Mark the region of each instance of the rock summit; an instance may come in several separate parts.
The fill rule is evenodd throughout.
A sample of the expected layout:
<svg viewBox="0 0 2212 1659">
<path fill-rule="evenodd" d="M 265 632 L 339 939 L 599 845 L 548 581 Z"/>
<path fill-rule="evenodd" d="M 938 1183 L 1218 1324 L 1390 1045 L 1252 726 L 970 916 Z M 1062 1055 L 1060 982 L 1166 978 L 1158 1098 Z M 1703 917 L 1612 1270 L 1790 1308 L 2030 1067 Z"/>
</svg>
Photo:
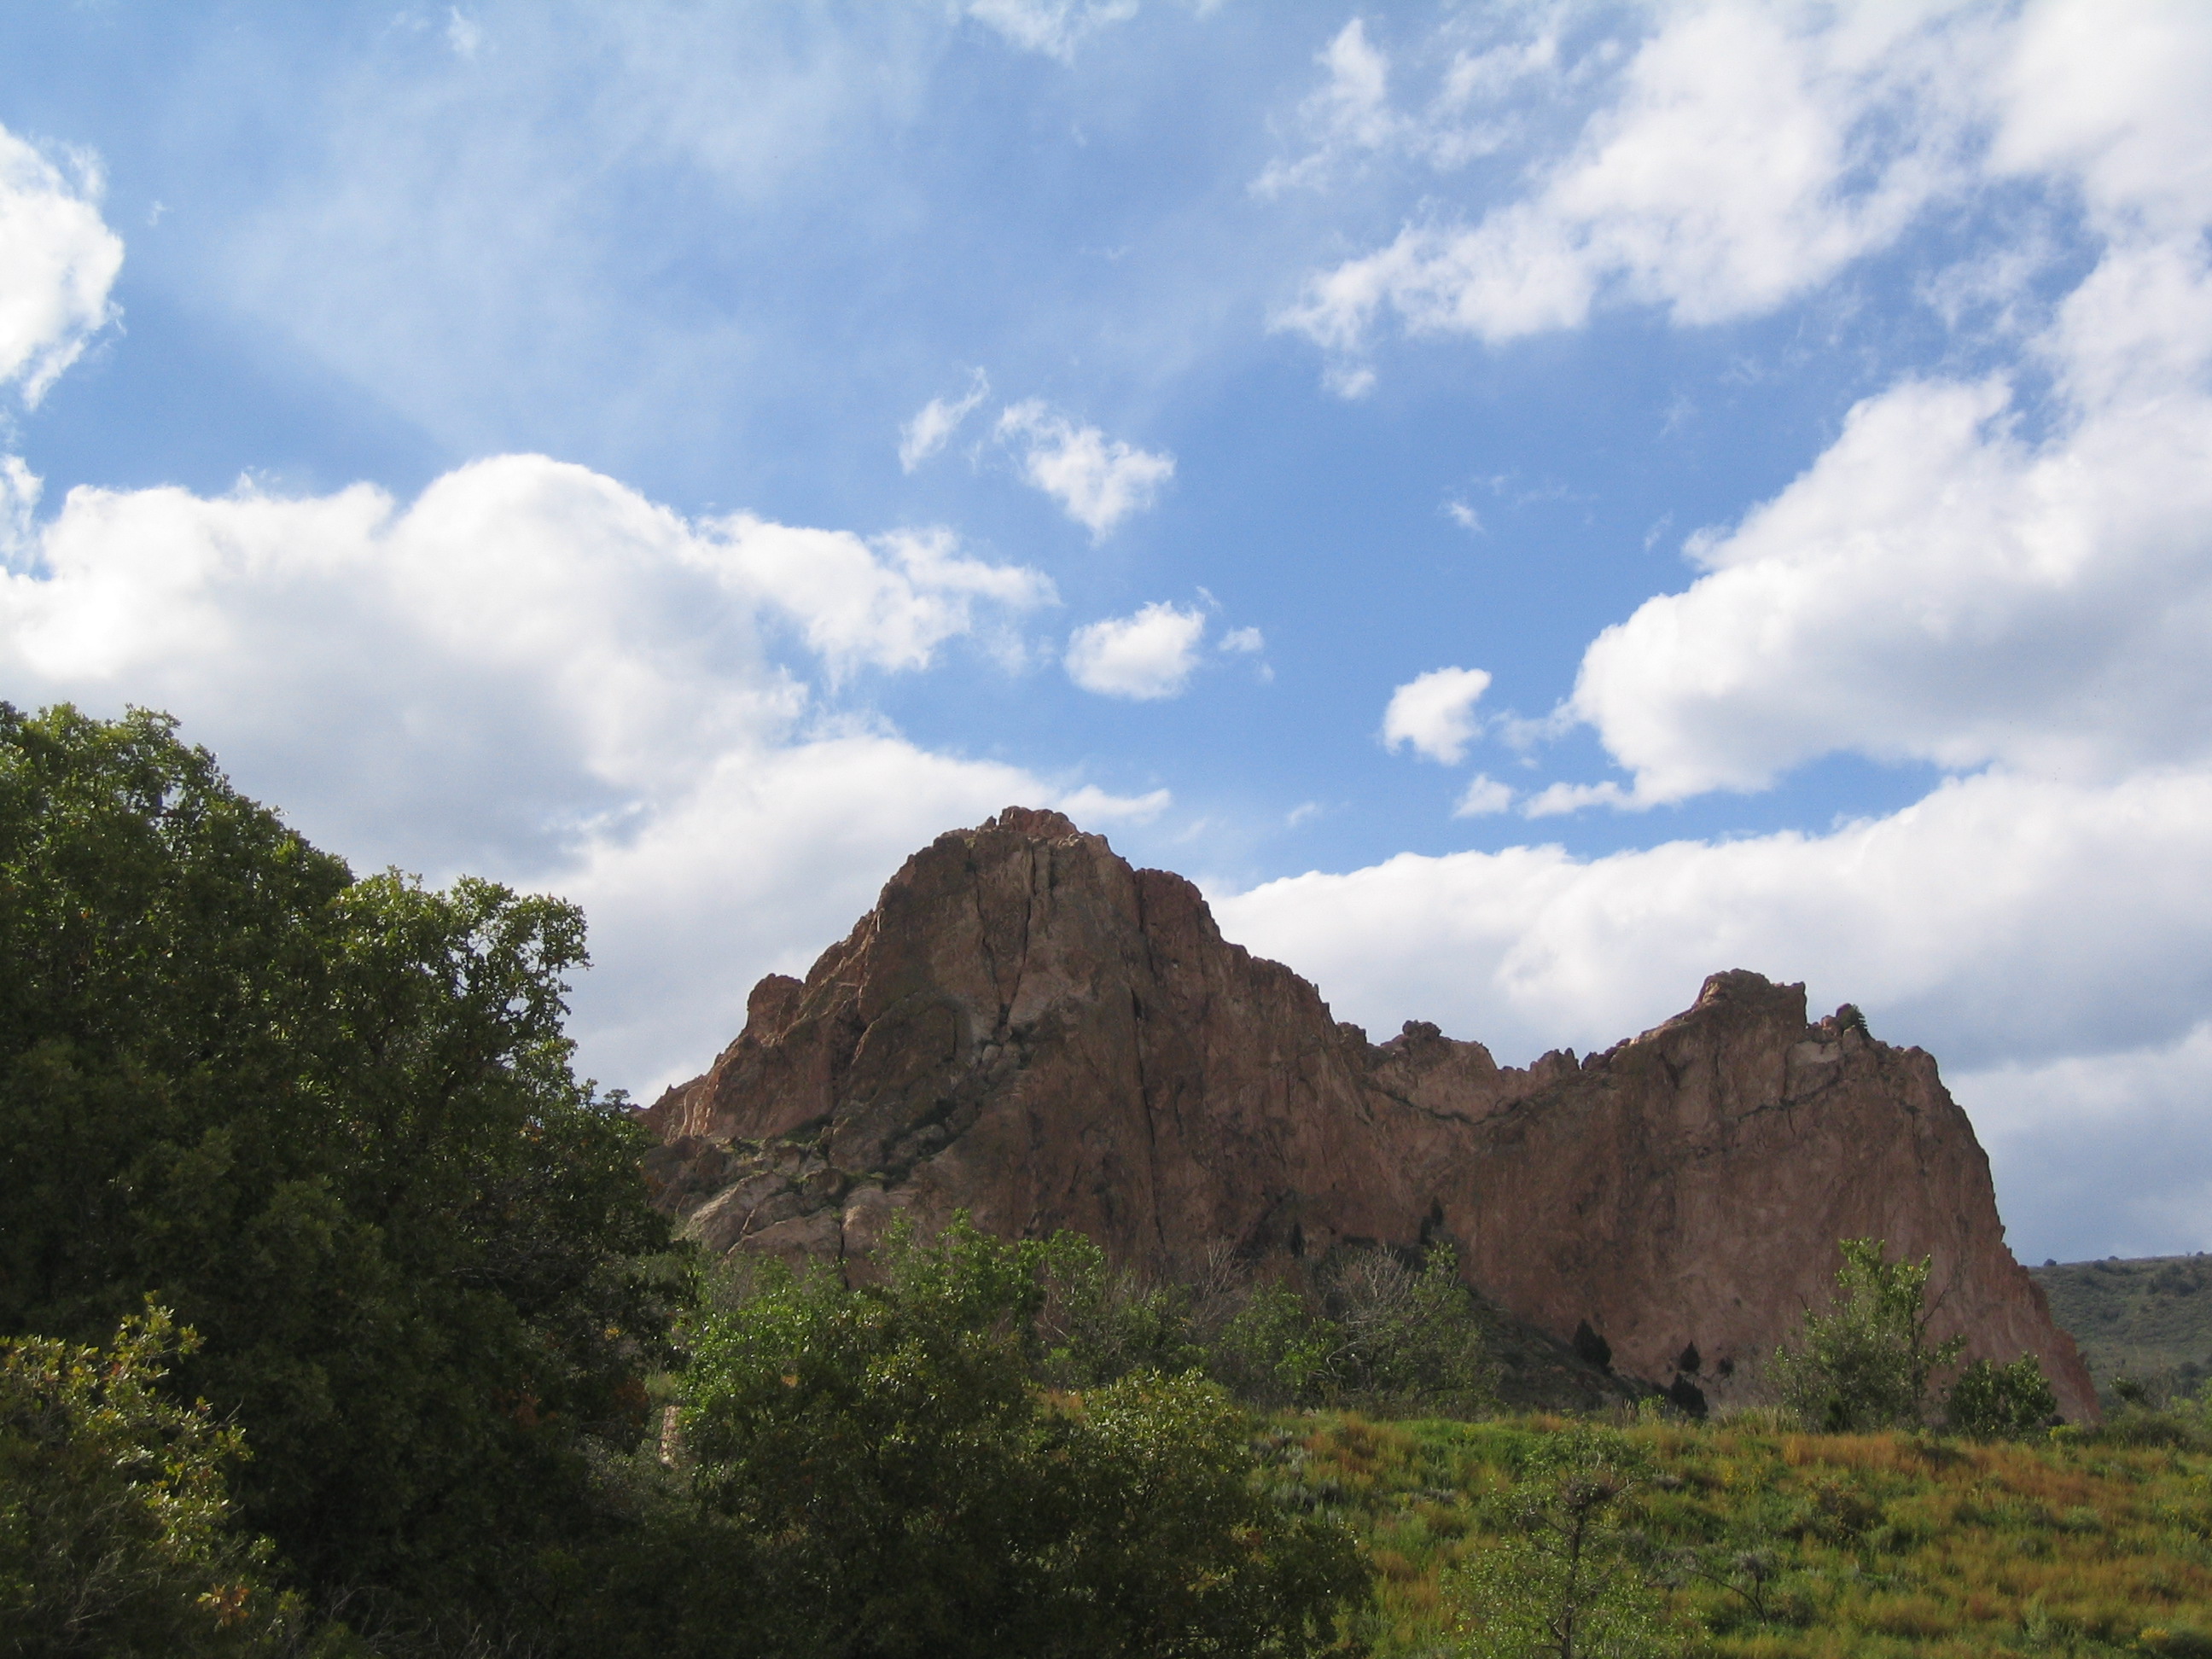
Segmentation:
<svg viewBox="0 0 2212 1659">
<path fill-rule="evenodd" d="M 2077 1352 L 2004 1243 L 1984 1153 L 1927 1053 L 1880 1042 L 1851 1006 L 1808 1023 L 1803 988 L 1741 970 L 1713 974 L 1687 1012 L 1599 1054 L 1550 1053 L 1522 1070 L 1418 1021 L 1381 1044 L 1333 1016 L 1312 984 L 1223 939 L 1199 890 L 1174 873 L 1133 867 L 1059 813 L 1012 807 L 976 829 L 946 833 L 905 862 L 870 912 L 800 980 L 770 975 L 752 991 L 743 1031 L 703 1075 L 669 1091 L 643 1115 L 662 1141 L 647 1161 L 659 1200 L 712 1249 L 832 1259 L 861 1258 L 900 1211 L 932 1227 L 963 1209 L 985 1230 L 1012 1237 L 1079 1229 L 1120 1261 L 1173 1274 L 1224 1242 L 1261 1270 L 1291 1271 L 1342 1244 L 1454 1243 L 1467 1276 L 1492 1303 L 1564 1342 L 1583 1327 L 1609 1345 L 1613 1368 L 1661 1384 L 1686 1372 L 1715 1404 L 1750 1396 L 1759 1364 L 1832 1287 L 1842 1237 L 1881 1237 L 1895 1252 L 1933 1257 L 1934 1335 L 1966 1333 L 1975 1357 L 2038 1356 L 2069 1417 L 2094 1415 L 2094 1389 Z"/>
</svg>

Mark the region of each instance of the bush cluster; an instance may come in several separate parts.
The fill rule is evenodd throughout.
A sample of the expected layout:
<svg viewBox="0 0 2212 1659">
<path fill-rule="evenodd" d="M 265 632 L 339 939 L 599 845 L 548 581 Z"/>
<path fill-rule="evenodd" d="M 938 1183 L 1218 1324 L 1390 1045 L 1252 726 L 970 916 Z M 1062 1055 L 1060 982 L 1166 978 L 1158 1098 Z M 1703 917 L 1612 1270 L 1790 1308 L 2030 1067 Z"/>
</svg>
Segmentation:
<svg viewBox="0 0 2212 1659">
<path fill-rule="evenodd" d="M 962 1219 L 926 1243 L 896 1229 L 878 1253 L 874 1282 L 850 1287 L 826 1267 L 797 1277 L 772 1262 L 756 1269 L 743 1294 L 697 1316 L 678 1413 L 680 1462 L 703 1520 L 744 1541 L 777 1652 L 867 1655 L 1316 1654 L 1340 1651 L 1337 1612 L 1364 1595 L 1365 1568 L 1343 1528 L 1273 1502 L 1256 1487 L 1249 1419 L 1199 1370 L 1158 1370 L 1156 1349 L 1121 1340 L 1145 1304 L 1133 1298 L 1127 1319 L 1076 1316 L 1104 1267 L 1096 1246 L 1075 1236 L 1010 1244 L 986 1237 Z M 1048 1377 L 1084 1385 L 1047 1389 Z"/>
<path fill-rule="evenodd" d="M 1774 1355 L 1769 1381 L 1782 1407 L 1806 1428 L 1831 1434 L 1922 1427 L 1929 1422 L 1937 1376 L 1954 1365 L 1966 1346 L 1963 1335 L 1932 1342 L 1926 1292 L 1930 1259 L 1890 1261 L 1883 1240 L 1850 1237 L 1838 1242 L 1844 1260 L 1830 1307 L 1807 1310 L 1797 1340 Z M 1944 1392 L 1942 1419 L 1952 1431 L 1978 1439 L 2015 1438 L 2039 1432 L 2059 1422 L 2055 1396 L 2034 1356 L 2024 1354 L 2006 1365 L 1979 1358 L 1962 1369 Z"/>
<path fill-rule="evenodd" d="M 1036 1273 L 1045 1301 L 1039 1316 L 1041 1376 L 1059 1384 L 1081 1386 L 1113 1378 L 1139 1366 L 1166 1371 L 1198 1368 L 1246 1404 L 1263 1408 L 1333 1406 L 1395 1413 L 1473 1413 L 1493 1403 L 1497 1369 L 1486 1341 L 1484 1312 L 1460 1274 L 1449 1244 L 1433 1243 L 1412 1261 L 1379 1246 L 1340 1247 L 1316 1263 L 1306 1282 L 1260 1279 L 1225 1246 L 1215 1246 L 1187 1280 L 1159 1280 L 1109 1265 L 1096 1244 L 1077 1234 L 1064 1233 L 1038 1249 Z"/>
</svg>

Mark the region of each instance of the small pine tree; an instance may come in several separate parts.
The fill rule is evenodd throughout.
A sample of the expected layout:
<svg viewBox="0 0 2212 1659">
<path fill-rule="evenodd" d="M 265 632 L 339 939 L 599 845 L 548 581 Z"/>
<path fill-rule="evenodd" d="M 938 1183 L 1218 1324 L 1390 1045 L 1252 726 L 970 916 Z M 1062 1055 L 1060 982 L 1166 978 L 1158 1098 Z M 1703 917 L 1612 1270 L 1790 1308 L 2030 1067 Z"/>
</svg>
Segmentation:
<svg viewBox="0 0 2212 1659">
<path fill-rule="evenodd" d="M 1505 1509 L 1500 1542 L 1471 1555 L 1447 1582 L 1461 1652 L 1485 1659 L 1641 1659 L 1671 1650 L 1661 1595 L 1643 1571 L 1636 1547 L 1641 1537 L 1628 1525 L 1631 1500 L 1649 1474 L 1638 1450 L 1619 1434 L 1582 1428 L 1549 1435 L 1528 1454 Z"/>
</svg>

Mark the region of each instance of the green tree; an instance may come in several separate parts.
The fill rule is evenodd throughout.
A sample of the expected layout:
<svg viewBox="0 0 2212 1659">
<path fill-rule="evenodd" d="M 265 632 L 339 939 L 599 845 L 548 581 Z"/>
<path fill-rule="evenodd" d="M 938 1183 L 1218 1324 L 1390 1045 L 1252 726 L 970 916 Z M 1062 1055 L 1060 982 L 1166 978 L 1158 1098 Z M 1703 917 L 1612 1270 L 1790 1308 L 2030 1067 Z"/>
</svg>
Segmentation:
<svg viewBox="0 0 2212 1659">
<path fill-rule="evenodd" d="M 1948 1392 L 1946 1411 L 1948 1425 L 1958 1432 L 1979 1440 L 2021 1438 L 2040 1431 L 2059 1419 L 2055 1394 L 2033 1354 L 2023 1354 L 2011 1364 L 2001 1366 L 1984 1358 L 1966 1365 Z"/>
<path fill-rule="evenodd" d="M 158 714 L 100 722 L 63 706 L 31 717 L 0 704 L 0 1333 L 94 1341 L 150 1292 L 202 1335 L 174 1382 L 242 1426 L 255 1454 L 234 1479 L 240 1512 L 313 1586 L 422 1608 L 462 1604 L 527 1612 L 530 1563 L 589 1529 L 588 1443 L 635 1437 L 643 1421 L 643 1376 L 661 1357 L 670 1309 L 647 1261 L 667 1240 L 636 1172 L 640 1131 L 573 1079 L 563 1030 L 565 975 L 585 964 L 582 918 L 571 906 L 467 879 L 441 893 L 394 873 L 359 879 L 231 786 Z"/>
<path fill-rule="evenodd" d="M 1662 1598 L 1644 1574 L 1639 1557 L 1640 1534 L 1628 1523 L 1631 1500 L 1649 1474 L 1640 1453 L 1620 1435 L 1584 1427 L 1546 1435 L 1524 1455 L 1512 1492 L 1503 1500 L 1499 1542 L 1473 1553 L 1448 1581 L 1455 1630 L 1466 1652 L 1486 1659 L 1639 1659 L 1667 1649 Z"/>
<path fill-rule="evenodd" d="M 1426 1249 L 1417 1271 L 1385 1249 L 1357 1250 L 1334 1267 L 1328 1279 L 1324 1302 L 1342 1336 L 1330 1368 L 1341 1395 L 1377 1407 L 1419 1407 L 1469 1415 L 1493 1400 L 1496 1369 L 1489 1356 L 1474 1296 L 1459 1274 L 1456 1255 L 1449 1245 L 1438 1243 Z"/>
<path fill-rule="evenodd" d="M 1194 1334 L 1190 1291 L 1183 1286 L 1155 1283 L 1127 1268 L 1115 1268 L 1096 1242 L 1080 1234 L 1062 1231 L 1036 1251 L 1036 1279 L 1042 1295 L 1030 1325 L 1032 1370 L 1040 1380 L 1060 1387 L 1087 1388 L 1104 1384 L 1141 1370 L 1174 1375 L 1203 1364 L 1204 1350 Z"/>
<path fill-rule="evenodd" d="M 304 1623 L 296 1603 L 266 1583 L 267 1547 L 234 1532 L 224 1471 L 246 1455 L 238 1429 L 216 1423 L 205 1405 L 179 1406 L 159 1388 L 172 1359 L 197 1344 L 162 1309 L 151 1307 L 125 1320 L 109 1344 L 96 1348 L 39 1338 L 0 1340 L 0 1653 L 128 1659 L 273 1654 L 289 1644 Z"/>
<path fill-rule="evenodd" d="M 1844 1259 L 1832 1304 L 1826 1312 L 1807 1311 L 1798 1346 L 1777 1352 L 1771 1377 L 1781 1402 L 1811 1428 L 1826 1432 L 1855 1433 L 1899 1426 L 1917 1426 L 1926 1420 L 1932 1378 L 1955 1360 L 1965 1346 L 1963 1337 L 1931 1343 L 1927 1332 L 1932 1315 L 1925 1298 L 1932 1259 L 1888 1261 L 1883 1241 L 1863 1238 L 1839 1241 Z"/>
<path fill-rule="evenodd" d="M 735 1306 L 701 1316 L 685 1382 L 681 1437 L 702 1504 L 757 1550 L 776 1649 L 828 1656 L 1315 1654 L 1335 1649 L 1337 1614 L 1367 1588 L 1354 1545 L 1340 1529 L 1278 1507 L 1255 1491 L 1248 1423 L 1203 1377 L 1137 1371 L 1086 1394 L 1050 1396 L 1032 1381 L 1048 1261 L 1070 1243 L 1000 1243 L 959 1220 L 927 1245 L 896 1230 L 878 1255 L 878 1282 L 849 1288 L 825 1269 L 801 1278 L 768 1265 Z"/>
<path fill-rule="evenodd" d="M 1294 1288 L 1279 1282 L 1247 1287 L 1206 1345 L 1207 1367 L 1212 1376 L 1240 1398 L 1264 1407 L 1316 1404 L 1333 1397 L 1335 1392 L 1334 1366 L 1345 1346 L 1343 1331 Z"/>
</svg>

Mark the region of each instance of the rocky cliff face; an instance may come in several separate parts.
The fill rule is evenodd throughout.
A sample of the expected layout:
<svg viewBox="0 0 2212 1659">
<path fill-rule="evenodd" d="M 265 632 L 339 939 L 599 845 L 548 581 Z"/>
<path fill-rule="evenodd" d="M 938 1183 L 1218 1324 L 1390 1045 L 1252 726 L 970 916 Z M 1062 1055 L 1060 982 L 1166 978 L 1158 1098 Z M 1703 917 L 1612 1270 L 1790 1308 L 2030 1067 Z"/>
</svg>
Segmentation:
<svg viewBox="0 0 2212 1659">
<path fill-rule="evenodd" d="M 1382 1045 L 1334 1018 L 1311 984 L 1222 939 L 1197 889 L 1174 874 L 1133 868 L 1058 814 L 1016 808 L 915 854 L 884 888 L 878 906 L 801 981 L 770 975 L 753 991 L 744 1031 L 705 1075 L 669 1091 L 645 1114 L 664 1142 L 647 1159 L 662 1201 L 713 1249 L 834 1258 L 864 1255 L 898 1211 L 934 1225 L 965 1208 L 984 1229 L 1012 1236 L 1080 1229 L 1120 1259 L 1176 1273 L 1225 1240 L 1261 1265 L 1316 1259 L 1337 1244 L 1453 1240 L 1469 1278 L 1497 1304 L 1564 1340 L 1584 1320 L 1610 1342 L 1616 1367 L 1664 1384 L 1687 1355 L 1716 1403 L 1744 1395 L 1753 1370 L 1832 1285 L 1839 1237 L 1873 1236 L 1933 1262 L 1937 1336 L 1964 1330 L 1979 1355 L 2038 1354 L 2069 1416 L 2094 1413 L 2094 1390 L 2078 1355 L 2003 1243 L 1984 1153 L 1926 1053 L 1879 1043 L 1851 1008 L 1808 1024 L 1802 989 L 1740 971 L 1714 975 L 1691 1010 L 1600 1054 L 1549 1054 L 1523 1071 L 1418 1022 Z"/>
</svg>

